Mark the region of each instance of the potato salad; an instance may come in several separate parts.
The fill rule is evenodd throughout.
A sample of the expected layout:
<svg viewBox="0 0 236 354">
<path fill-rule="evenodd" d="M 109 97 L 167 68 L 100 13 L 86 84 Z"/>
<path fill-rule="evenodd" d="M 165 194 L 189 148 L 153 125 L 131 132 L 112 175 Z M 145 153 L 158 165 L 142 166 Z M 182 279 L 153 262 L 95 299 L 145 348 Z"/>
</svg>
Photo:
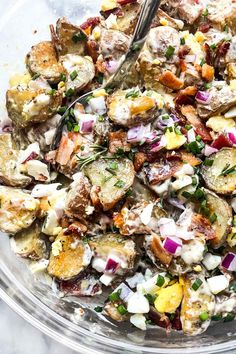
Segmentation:
<svg viewBox="0 0 236 354">
<path fill-rule="evenodd" d="M 6 96 L 6 105 L 9 121 L 1 125 L 0 140 L 0 231 L 9 234 L 12 247 L 16 255 L 27 259 L 33 264 L 35 272 L 40 270 L 51 277 L 62 297 L 93 297 L 96 304 L 93 309 L 97 316 L 105 316 L 119 326 L 123 321 L 144 331 L 153 326 L 163 327 L 165 331 L 181 331 L 185 335 L 198 335 L 217 322 L 233 321 L 236 313 L 236 61 L 236 3 L 232 0 L 163 0 L 154 20 L 144 46 L 125 83 L 115 90 L 103 88 L 119 66 L 130 45 L 141 7 L 141 0 L 102 0 L 101 13 L 80 24 L 72 24 L 66 17 L 49 26 L 49 39 L 34 45 L 25 57 L 26 71 L 12 76 Z M 66 118 L 64 131 L 56 148 L 52 148 L 55 133 L 62 116 Z M 70 104 L 77 98 L 92 91 L 84 104 Z"/>
</svg>

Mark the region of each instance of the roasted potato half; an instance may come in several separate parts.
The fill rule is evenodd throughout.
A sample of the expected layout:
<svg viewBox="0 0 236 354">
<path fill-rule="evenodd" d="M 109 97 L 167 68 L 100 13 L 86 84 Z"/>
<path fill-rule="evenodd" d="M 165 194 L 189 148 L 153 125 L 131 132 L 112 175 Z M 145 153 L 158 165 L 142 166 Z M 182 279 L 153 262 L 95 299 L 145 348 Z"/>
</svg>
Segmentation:
<svg viewBox="0 0 236 354">
<path fill-rule="evenodd" d="M 213 315 L 215 306 L 215 297 L 211 293 L 209 289 L 208 285 L 203 275 L 194 275 L 186 275 L 182 277 L 183 289 L 184 294 L 182 303 L 181 308 L 181 320 L 184 333 L 188 335 L 197 335 L 205 331 L 208 327 L 210 323 L 211 316 Z M 198 289 L 196 290 L 193 289 L 194 285 L 198 278 L 202 283 Z M 201 321 L 200 316 L 203 313 L 207 313 L 209 317 L 206 321 Z"/>
<path fill-rule="evenodd" d="M 147 123 L 153 120 L 158 108 L 156 102 L 152 97 L 146 96 L 137 90 L 133 89 L 134 90 L 119 90 L 114 93 L 109 97 L 107 101 L 108 111 L 108 116 L 115 124 L 127 127 L 131 127 L 141 123 Z"/>
<path fill-rule="evenodd" d="M 15 235 L 11 240 L 11 244 L 14 252 L 24 258 L 28 258 L 34 260 L 39 260 L 45 257 L 46 251 L 46 245 L 44 240 L 40 237 L 41 233 L 41 231 L 40 227 L 37 223 L 33 223 L 28 229 L 23 230 Z"/>
<path fill-rule="evenodd" d="M 92 253 L 88 244 L 77 238 L 72 235 L 65 235 L 62 231 L 57 237 L 52 246 L 49 262 L 48 269 L 48 273 L 52 276 L 58 279 L 63 280 L 68 280 L 73 278 L 81 272 L 89 265 L 92 255 Z"/>
<path fill-rule="evenodd" d="M 224 148 L 219 151 L 213 155 L 211 155 L 211 160 L 213 160 L 212 166 L 207 166 L 203 165 L 201 171 L 203 177 L 208 188 L 219 194 L 230 194 L 234 192 L 236 185 L 236 175 L 235 171 L 236 159 L 236 148 Z"/>
<path fill-rule="evenodd" d="M 131 3 L 122 6 L 122 10 L 123 16 L 121 16 L 117 17 L 117 23 L 119 31 L 121 31 L 128 35 L 132 35 L 134 31 L 137 21 L 140 9 L 140 4 L 138 3 Z"/>
<path fill-rule="evenodd" d="M 58 61 L 57 54 L 53 44 L 49 41 L 45 41 L 39 43 L 31 48 L 31 50 L 28 54 L 26 58 L 26 63 L 28 68 L 30 72 L 34 75 L 34 74 L 41 75 L 49 81 L 49 82 L 54 84 L 59 82 L 61 75 L 64 71 L 63 66 Z"/>
<path fill-rule="evenodd" d="M 41 123 L 52 117 L 56 113 L 57 109 L 61 106 L 62 98 L 62 94 L 59 92 L 53 95 L 45 94 L 47 93 L 38 91 L 38 92 L 27 89 L 24 90 L 16 88 L 12 88 L 7 91 L 6 100 L 6 104 L 9 116 L 9 117 L 17 127 L 22 128 L 28 127 L 32 124 L 37 123 Z"/>
<path fill-rule="evenodd" d="M 20 173 L 20 164 L 18 163 L 19 151 L 14 149 L 11 134 L 5 133 L 7 134 L 0 134 L 0 180 L 6 185 L 16 187 L 25 187 L 31 183 L 31 178 Z"/>
<path fill-rule="evenodd" d="M 0 230 L 7 233 L 14 234 L 22 230 L 28 228 L 32 224 L 36 217 L 39 207 L 39 201 L 35 199 L 30 195 L 19 189 L 14 188 L 10 187 L 0 186 Z"/>
<path fill-rule="evenodd" d="M 131 238 L 121 236 L 120 234 L 106 234 L 104 235 L 97 236 L 89 240 L 89 244 L 95 256 L 103 258 L 103 259 L 107 259 L 109 255 L 114 255 L 120 258 L 126 265 L 124 271 L 134 268 L 134 262 L 136 255 L 135 244 Z"/>
<path fill-rule="evenodd" d="M 76 39 L 82 37 L 77 35 L 81 33 L 81 28 L 71 23 L 65 18 L 59 18 L 56 24 L 56 37 L 55 39 L 52 35 L 52 40 L 57 50 L 60 55 L 71 54 L 85 55 L 85 50 L 86 40 L 78 40 Z"/>
<path fill-rule="evenodd" d="M 130 38 L 120 31 L 114 30 L 109 29 L 109 30 L 104 29 L 101 33 L 100 44 L 100 51 L 104 58 L 108 58 L 112 56 L 115 60 L 119 60 L 123 54 L 124 55 L 128 50 L 130 41 Z"/>
<path fill-rule="evenodd" d="M 216 237 L 214 239 L 210 240 L 210 242 L 213 248 L 219 248 L 225 242 L 227 235 L 230 231 L 232 220 L 232 209 L 228 203 L 222 198 L 219 197 L 214 193 L 206 189 L 205 190 L 207 203 L 209 210 L 210 208 L 211 213 L 215 213 L 217 217 L 216 221 L 214 222 L 212 226 L 215 232 Z"/>
<path fill-rule="evenodd" d="M 104 210 L 108 210 L 114 207 L 117 202 L 124 197 L 125 194 L 132 185 L 134 180 L 135 174 L 133 165 L 131 161 L 127 159 L 100 159 L 88 165 L 84 170 L 85 174 L 89 179 L 93 186 L 98 187 L 98 191 L 97 195 Z M 114 168 L 115 165 L 115 169 L 111 170 L 111 166 Z"/>
<path fill-rule="evenodd" d="M 92 81 L 95 75 L 95 67 L 92 58 L 88 56 L 84 57 L 78 55 L 72 54 L 68 54 L 61 57 L 60 60 L 61 63 L 65 69 L 66 74 L 67 78 L 65 84 L 67 90 L 71 89 L 76 91 L 82 89 Z"/>
</svg>

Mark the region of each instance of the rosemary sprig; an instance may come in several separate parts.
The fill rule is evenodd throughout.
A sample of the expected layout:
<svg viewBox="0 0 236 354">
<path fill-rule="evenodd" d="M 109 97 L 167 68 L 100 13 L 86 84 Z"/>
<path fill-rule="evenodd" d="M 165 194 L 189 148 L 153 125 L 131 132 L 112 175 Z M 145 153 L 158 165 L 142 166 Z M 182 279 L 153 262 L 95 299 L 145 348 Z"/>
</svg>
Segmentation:
<svg viewBox="0 0 236 354">
<path fill-rule="evenodd" d="M 78 164 L 80 168 L 81 169 L 82 169 L 86 166 L 94 161 L 95 161 L 103 154 L 107 152 L 107 148 L 99 145 L 92 145 L 91 147 L 95 152 L 95 153 L 86 157 L 82 158 L 77 156 L 78 158 Z"/>
<path fill-rule="evenodd" d="M 236 173 L 236 165 L 235 165 L 231 167 L 230 168 L 230 164 L 228 162 L 225 167 L 223 169 L 220 175 L 218 176 L 224 176 L 234 174 Z"/>
</svg>

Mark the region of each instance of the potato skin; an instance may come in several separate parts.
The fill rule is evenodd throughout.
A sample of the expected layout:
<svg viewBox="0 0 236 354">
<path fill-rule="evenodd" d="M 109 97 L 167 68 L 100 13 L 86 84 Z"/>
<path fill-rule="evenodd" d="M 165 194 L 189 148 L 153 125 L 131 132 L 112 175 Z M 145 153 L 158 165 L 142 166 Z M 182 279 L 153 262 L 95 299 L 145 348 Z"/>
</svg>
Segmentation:
<svg viewBox="0 0 236 354">
<path fill-rule="evenodd" d="M 48 274 L 61 280 L 68 280 L 73 278 L 83 271 L 89 263 L 91 259 L 92 254 L 89 245 L 84 243 L 82 240 L 78 239 L 72 235 L 65 235 L 62 231 L 57 237 L 54 243 L 56 242 L 61 244 L 61 250 L 58 255 L 53 255 L 53 251 L 51 251 L 48 268 Z"/>
<path fill-rule="evenodd" d="M 0 200 L 1 204 L 0 213 L 0 230 L 7 233 L 14 234 L 30 226 L 36 218 L 39 208 L 39 201 L 30 196 L 32 195 L 23 192 L 22 190 L 10 187 L 0 186 Z"/>
<path fill-rule="evenodd" d="M 183 290 L 184 295 L 181 307 L 181 321 L 184 333 L 188 335 L 196 335 L 204 332 L 208 327 L 210 323 L 210 319 L 214 312 L 215 304 L 215 297 L 211 293 L 209 289 L 208 285 L 203 275 L 190 274 L 192 275 L 185 275 L 183 278 L 182 276 Z M 200 278 L 203 282 L 201 286 L 196 291 L 191 288 L 196 278 Z M 202 322 L 199 317 L 202 312 L 207 312 L 209 315 L 209 320 Z"/>
<path fill-rule="evenodd" d="M 230 174 L 223 176 L 221 174 L 224 168 L 229 164 L 229 168 L 236 165 L 236 148 L 223 148 L 216 153 L 211 155 L 213 162 L 212 166 L 202 166 L 201 173 L 204 180 L 208 188 L 213 191 L 220 194 L 230 194 L 235 191 L 236 183 L 236 174 Z"/>
<path fill-rule="evenodd" d="M 19 151 L 13 149 L 13 144 L 11 134 L 5 133 L 7 134 L 0 134 L 0 180 L 6 185 L 14 187 L 25 187 L 31 183 L 31 178 L 20 173 L 20 165 L 17 161 L 19 155 Z"/>
<path fill-rule="evenodd" d="M 114 207 L 119 200 L 123 198 L 125 194 L 132 185 L 134 180 L 135 174 L 133 165 L 131 161 L 127 159 L 110 159 L 108 160 L 102 159 L 95 161 L 86 167 L 84 171 L 86 176 L 87 176 L 94 187 L 98 187 L 98 192 L 97 194 L 104 211 L 108 210 Z M 112 162 L 116 162 L 118 167 L 115 171 L 116 175 L 112 175 L 109 171 L 106 170 Z M 120 187 L 115 185 L 120 182 Z"/>
<path fill-rule="evenodd" d="M 24 128 L 29 126 L 35 123 L 40 123 L 45 121 L 52 117 L 56 113 L 57 109 L 61 106 L 62 98 L 62 93 L 58 92 L 54 95 L 49 97 L 48 103 L 46 103 L 41 107 L 39 107 L 37 112 L 33 114 L 23 112 L 26 105 L 33 104 L 31 105 L 37 104 L 37 100 L 39 100 L 41 94 L 44 94 L 44 92 L 38 92 L 27 89 L 21 91 L 17 89 L 13 88 L 8 90 L 6 96 L 6 105 L 9 117 L 18 128 Z"/>
<path fill-rule="evenodd" d="M 33 75 L 36 74 L 44 76 L 50 83 L 54 84 L 59 82 L 61 75 L 64 71 L 62 65 L 58 62 L 57 55 L 56 51 L 51 41 L 45 41 L 39 43 L 31 48 L 31 50 L 28 54 L 26 58 L 26 64 L 29 70 Z"/>
<path fill-rule="evenodd" d="M 60 55 L 71 54 L 75 54 L 84 55 L 85 53 L 85 41 L 81 41 L 77 42 L 73 41 L 72 37 L 81 31 L 80 27 L 75 25 L 71 23 L 65 18 L 59 18 L 56 24 L 56 28 L 57 40 L 56 38 L 52 38 L 54 44 L 57 50 L 57 51 Z"/>
<path fill-rule="evenodd" d="M 227 236 L 231 229 L 232 217 L 233 217 L 232 213 L 232 209 L 230 205 L 222 198 L 221 198 L 214 193 L 209 190 L 205 189 L 207 204 L 211 212 L 211 213 L 215 213 L 217 215 L 217 219 L 213 224 L 212 226 L 215 232 L 216 236 L 214 239 L 210 240 L 211 246 L 214 248 L 218 248 L 222 246 L 222 245 L 225 241 Z"/>
<path fill-rule="evenodd" d="M 12 238 L 13 249 L 15 253 L 24 258 L 28 258 L 34 260 L 39 260 L 44 258 L 46 253 L 46 248 L 45 241 L 41 238 L 40 237 L 41 230 L 38 224 L 34 223 L 29 228 L 18 233 Z"/>
</svg>

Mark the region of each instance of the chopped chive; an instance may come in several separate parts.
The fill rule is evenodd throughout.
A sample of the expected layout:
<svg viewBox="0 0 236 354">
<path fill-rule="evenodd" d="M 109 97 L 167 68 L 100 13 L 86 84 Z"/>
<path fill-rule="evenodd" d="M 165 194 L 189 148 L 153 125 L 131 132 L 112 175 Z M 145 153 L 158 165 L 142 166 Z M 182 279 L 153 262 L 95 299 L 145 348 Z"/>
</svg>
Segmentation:
<svg viewBox="0 0 236 354">
<path fill-rule="evenodd" d="M 125 98 L 135 98 L 139 97 L 140 93 L 140 91 L 138 90 L 133 90 L 129 91 L 126 95 Z"/>
<path fill-rule="evenodd" d="M 73 81 L 77 78 L 78 74 L 76 70 L 74 70 L 70 75 L 71 80 Z"/>
<path fill-rule="evenodd" d="M 205 193 L 199 188 L 194 192 L 194 197 L 198 200 L 199 200 L 205 197 Z"/>
<path fill-rule="evenodd" d="M 132 51 L 136 51 L 140 50 L 140 45 L 138 43 L 134 43 L 132 46 Z"/>
<path fill-rule="evenodd" d="M 195 186 L 198 184 L 198 180 L 196 176 L 192 176 L 192 185 Z"/>
<path fill-rule="evenodd" d="M 113 175 L 116 175 L 116 172 L 112 169 L 111 169 L 108 167 L 107 167 L 104 169 Z"/>
<path fill-rule="evenodd" d="M 183 193 L 182 191 L 182 196 L 187 199 L 190 199 L 192 196 L 192 194 L 186 191 L 184 191 Z"/>
<path fill-rule="evenodd" d="M 165 282 L 165 278 L 161 275 L 158 275 L 158 277 L 156 283 L 157 286 L 162 287 L 163 286 Z"/>
<path fill-rule="evenodd" d="M 94 308 L 95 311 L 99 313 L 103 311 L 103 308 L 100 306 L 98 306 Z"/>
<path fill-rule="evenodd" d="M 165 55 L 166 59 L 169 59 L 167 60 L 171 59 L 175 51 L 175 48 L 172 46 L 168 46 L 167 51 L 166 49 Z"/>
<path fill-rule="evenodd" d="M 202 139 L 201 136 L 197 135 L 196 137 L 196 141 L 199 142 L 201 142 Z"/>
<path fill-rule="evenodd" d="M 115 183 L 114 187 L 115 186 L 118 188 L 123 188 L 125 186 L 125 182 L 121 180 L 119 180 Z"/>
<path fill-rule="evenodd" d="M 67 106 L 64 106 L 60 107 L 57 111 L 58 113 L 62 115 L 66 112 L 67 108 Z"/>
<path fill-rule="evenodd" d="M 185 43 L 185 38 L 181 38 L 180 40 L 180 44 L 183 45 L 185 45 L 186 41 Z"/>
<path fill-rule="evenodd" d="M 75 92 L 75 90 L 71 88 L 70 88 L 66 91 L 65 96 L 69 98 L 73 96 Z"/>
<path fill-rule="evenodd" d="M 109 168 L 113 170 L 117 170 L 118 168 L 118 163 L 116 162 L 112 162 L 109 164 Z"/>
<path fill-rule="evenodd" d="M 217 45 L 215 44 L 211 44 L 213 45 L 210 45 L 211 50 L 212 49 L 216 49 Z"/>
<path fill-rule="evenodd" d="M 231 289 L 235 294 L 236 292 L 236 284 L 234 284 L 230 287 L 230 291 Z"/>
<path fill-rule="evenodd" d="M 51 89 L 48 93 L 48 95 L 53 96 L 56 94 L 57 90 L 55 89 Z"/>
<path fill-rule="evenodd" d="M 103 85 L 104 75 L 100 73 L 101 74 L 98 74 L 97 78 L 97 82 L 102 85 L 102 83 Z"/>
<path fill-rule="evenodd" d="M 212 83 L 204 83 L 204 88 L 206 89 L 210 89 L 212 87 Z"/>
<path fill-rule="evenodd" d="M 128 314 L 126 313 L 128 312 L 125 306 L 124 305 L 120 305 L 117 307 L 117 311 L 122 315 Z"/>
<path fill-rule="evenodd" d="M 206 8 L 202 13 L 203 18 L 204 17 L 207 17 L 209 13 L 208 9 Z"/>
<path fill-rule="evenodd" d="M 190 125 L 185 125 L 185 128 L 188 132 L 191 128 L 192 130 L 192 126 Z"/>
<path fill-rule="evenodd" d="M 74 128 L 74 132 L 79 132 L 80 130 L 80 129 L 79 125 L 75 125 Z"/>
<path fill-rule="evenodd" d="M 235 316 L 236 315 L 232 313 L 228 313 L 223 319 L 224 322 L 229 322 L 234 320 Z"/>
<path fill-rule="evenodd" d="M 83 144 L 80 148 L 81 151 L 84 151 L 85 147 Z"/>
<path fill-rule="evenodd" d="M 204 58 L 202 58 L 200 62 L 200 66 L 203 66 L 206 62 Z"/>
<path fill-rule="evenodd" d="M 112 302 L 114 302 L 120 300 L 121 289 L 120 289 L 116 292 L 114 292 L 108 296 L 108 299 Z"/>
<path fill-rule="evenodd" d="M 222 315 L 221 314 L 218 314 L 211 316 L 211 320 L 214 321 L 220 321 L 222 319 Z"/>
<path fill-rule="evenodd" d="M 214 212 L 213 215 L 212 213 L 209 219 L 212 224 L 217 220 L 217 216 Z"/>
<path fill-rule="evenodd" d="M 79 32 L 73 35 L 72 39 L 74 43 L 77 43 L 81 41 L 85 41 L 87 40 L 87 36 L 81 29 Z"/>
<path fill-rule="evenodd" d="M 64 81 L 66 81 L 66 76 L 63 72 L 60 76 L 60 81 L 66 82 Z"/>
<path fill-rule="evenodd" d="M 34 76 L 33 74 L 32 80 L 35 80 L 41 76 L 40 74 L 35 74 Z"/>
<path fill-rule="evenodd" d="M 223 169 L 220 175 L 218 176 L 224 176 L 234 174 L 236 173 L 236 165 L 235 165 L 231 167 L 230 168 L 230 164 L 226 164 L 226 165 Z"/>
<path fill-rule="evenodd" d="M 104 116 L 100 115 L 98 118 L 99 123 L 100 122 L 104 122 L 105 120 Z"/>
<path fill-rule="evenodd" d="M 174 130 L 177 135 L 182 135 L 182 134 L 181 130 L 177 127 L 175 127 Z"/>
<path fill-rule="evenodd" d="M 209 314 L 206 312 L 204 312 L 199 315 L 199 319 L 203 322 L 209 319 Z"/>
<path fill-rule="evenodd" d="M 148 294 L 143 295 L 145 296 L 151 305 L 154 305 L 155 299 L 156 301 L 156 296 L 154 295 Z"/>
<path fill-rule="evenodd" d="M 215 160 L 209 159 L 204 159 L 206 160 L 202 163 L 206 166 L 212 166 L 214 161 Z"/>
<path fill-rule="evenodd" d="M 192 285 L 192 289 L 195 291 L 197 291 L 200 287 L 202 284 L 203 283 L 201 279 L 197 278 Z"/>
</svg>

